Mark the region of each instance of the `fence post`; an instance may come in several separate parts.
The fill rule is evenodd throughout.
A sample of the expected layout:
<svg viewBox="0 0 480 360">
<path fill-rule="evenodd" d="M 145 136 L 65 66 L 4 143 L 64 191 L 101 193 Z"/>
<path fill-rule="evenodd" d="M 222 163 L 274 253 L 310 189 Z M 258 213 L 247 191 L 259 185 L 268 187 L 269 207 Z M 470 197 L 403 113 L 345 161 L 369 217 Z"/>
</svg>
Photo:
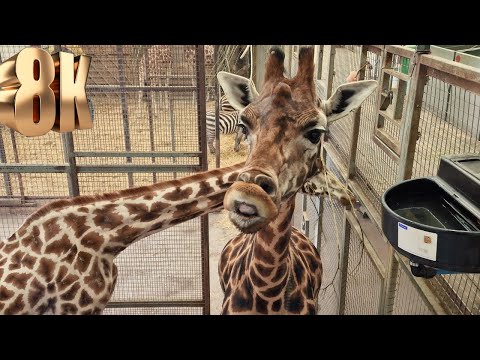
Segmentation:
<svg viewBox="0 0 480 360">
<path fill-rule="evenodd" d="M 130 153 L 131 149 L 130 132 L 129 125 L 128 108 L 126 96 L 124 89 L 126 82 L 125 66 L 125 62 L 123 50 L 123 45 L 116 45 L 117 58 L 118 66 L 119 78 L 120 92 L 122 112 L 125 146 L 125 150 Z M 133 175 L 130 171 L 128 174 L 128 181 L 129 187 L 133 187 Z M 127 163 L 132 163 L 132 157 L 126 157 Z"/>
<path fill-rule="evenodd" d="M 220 129 L 219 122 L 220 100 L 220 91 L 217 77 L 215 76 L 214 82 L 215 102 L 215 158 L 216 168 L 220 168 Z M 219 45 L 215 45 L 214 50 L 214 63 L 217 64 L 218 58 L 218 51 Z"/>
<path fill-rule="evenodd" d="M 345 315 L 346 295 L 346 289 L 348 277 L 348 266 L 349 258 L 351 227 L 350 223 L 347 218 L 346 213 L 347 209 L 345 209 L 343 213 L 344 215 L 343 223 L 344 227 L 344 243 L 343 250 L 341 258 L 340 271 L 340 277 L 341 285 L 340 283 L 339 304 L 339 315 Z"/>
<path fill-rule="evenodd" d="M 352 133 L 352 140 L 350 148 L 350 154 L 347 171 L 347 179 L 352 179 L 355 174 L 355 168 L 357 149 L 359 133 L 360 129 L 361 111 L 361 107 L 355 111 L 353 120 Z M 365 80 L 365 71 L 367 59 L 367 48 L 365 45 L 361 45 L 361 50 L 360 67 L 361 69 L 358 76 L 358 80 Z"/>
<path fill-rule="evenodd" d="M 335 49 L 335 45 L 330 45 L 330 54 L 328 68 L 327 76 L 326 93 L 326 99 L 330 98 L 332 94 L 333 81 L 333 77 L 335 73 L 334 69 L 335 57 L 336 50 Z"/>
<path fill-rule="evenodd" d="M 421 65 L 420 61 L 421 53 L 425 53 L 425 51 L 420 52 L 417 50 L 410 65 L 409 73 L 412 74 L 410 81 L 403 127 L 401 142 L 399 163 L 397 177 L 397 182 L 402 181 L 411 177 L 416 144 L 418 137 L 418 129 L 420 117 L 422 100 L 427 77 L 426 72 L 426 67 Z M 387 273 L 387 284 L 385 288 L 384 301 L 384 314 L 392 314 L 395 300 L 396 291 L 399 266 L 398 261 L 395 256 L 395 250 L 389 245 L 389 267 Z"/>
<path fill-rule="evenodd" d="M 200 165 L 202 170 L 207 170 L 208 168 L 207 148 L 206 135 L 206 121 L 205 70 L 204 47 L 203 45 L 196 45 L 196 55 L 197 99 L 197 106 L 199 133 L 199 147 L 201 152 Z M 202 247 L 202 275 L 203 311 L 204 315 L 210 315 L 210 295 L 209 264 L 209 231 L 208 214 L 200 217 L 200 224 Z"/>
</svg>

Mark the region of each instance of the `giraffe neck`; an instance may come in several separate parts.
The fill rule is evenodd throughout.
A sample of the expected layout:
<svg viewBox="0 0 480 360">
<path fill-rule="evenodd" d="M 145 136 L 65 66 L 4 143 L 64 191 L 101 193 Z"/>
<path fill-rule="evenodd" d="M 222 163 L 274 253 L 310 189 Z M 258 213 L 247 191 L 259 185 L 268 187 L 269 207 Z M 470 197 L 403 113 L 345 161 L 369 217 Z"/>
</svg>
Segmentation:
<svg viewBox="0 0 480 360">
<path fill-rule="evenodd" d="M 295 205 L 295 197 L 293 197 L 280 206 L 279 211 L 279 215 L 268 225 L 253 235 L 253 249 L 249 266 L 250 277 L 256 280 L 257 285 L 264 286 L 269 285 L 271 291 L 275 291 L 276 288 L 281 289 L 285 286 L 285 282 L 288 274 L 288 266 L 289 247 L 291 231 L 291 222 Z M 278 287 L 271 287 L 272 284 L 278 284 Z"/>
<path fill-rule="evenodd" d="M 81 196 L 73 199 L 56 201 L 40 209 L 29 218 L 13 237 L 21 238 L 26 234 L 33 233 L 41 239 L 42 247 L 55 241 L 55 248 L 72 246 L 89 248 L 97 253 L 114 257 L 131 244 L 147 236 L 207 213 L 221 208 L 226 191 L 236 178 L 244 163 L 240 163 L 226 168 L 216 169 L 178 179 L 126 190 L 94 196 Z"/>
</svg>

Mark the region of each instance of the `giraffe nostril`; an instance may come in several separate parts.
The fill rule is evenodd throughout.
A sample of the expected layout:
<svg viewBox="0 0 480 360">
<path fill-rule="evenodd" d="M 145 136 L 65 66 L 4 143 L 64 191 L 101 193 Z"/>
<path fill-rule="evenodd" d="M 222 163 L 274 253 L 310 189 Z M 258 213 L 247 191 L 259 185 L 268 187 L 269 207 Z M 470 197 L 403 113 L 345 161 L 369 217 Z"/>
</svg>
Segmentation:
<svg viewBox="0 0 480 360">
<path fill-rule="evenodd" d="M 270 184 L 266 183 L 261 183 L 260 186 L 266 193 L 270 195 L 272 194 L 274 189 L 273 188 Z"/>
<path fill-rule="evenodd" d="M 276 187 L 272 179 L 266 176 L 262 175 L 258 175 L 255 179 L 255 183 L 263 189 L 267 194 L 271 196 L 275 195 L 276 189 Z"/>
</svg>

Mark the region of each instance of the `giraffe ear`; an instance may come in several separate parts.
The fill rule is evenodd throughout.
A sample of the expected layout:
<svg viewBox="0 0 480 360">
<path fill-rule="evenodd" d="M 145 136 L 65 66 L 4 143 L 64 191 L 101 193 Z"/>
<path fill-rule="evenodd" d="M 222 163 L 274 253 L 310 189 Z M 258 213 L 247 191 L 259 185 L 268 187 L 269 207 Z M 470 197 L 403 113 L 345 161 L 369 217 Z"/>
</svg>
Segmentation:
<svg viewBox="0 0 480 360">
<path fill-rule="evenodd" d="M 217 74 L 217 78 L 229 102 L 236 110 L 241 111 L 255 99 L 258 95 L 258 93 L 253 82 L 249 79 L 238 75 L 222 71 Z"/>
<path fill-rule="evenodd" d="M 340 85 L 332 96 L 323 104 L 322 104 L 329 124 L 343 117 L 353 110 L 360 106 L 365 99 L 377 88 L 377 81 L 373 80 L 364 80 Z"/>
</svg>

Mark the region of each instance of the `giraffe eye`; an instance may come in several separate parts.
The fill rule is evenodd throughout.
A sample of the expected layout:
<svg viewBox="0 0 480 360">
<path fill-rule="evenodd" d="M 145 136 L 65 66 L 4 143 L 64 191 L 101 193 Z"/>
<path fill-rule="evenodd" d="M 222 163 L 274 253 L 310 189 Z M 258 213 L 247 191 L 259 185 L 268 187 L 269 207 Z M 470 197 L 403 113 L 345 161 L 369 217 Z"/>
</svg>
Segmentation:
<svg viewBox="0 0 480 360">
<path fill-rule="evenodd" d="M 317 144 L 320 140 L 321 134 L 325 131 L 323 131 L 320 129 L 315 129 L 308 131 L 305 135 L 305 136 L 308 140 L 314 144 Z"/>
<path fill-rule="evenodd" d="M 246 135 L 248 135 L 248 128 L 243 124 L 239 123 L 238 125 L 237 123 L 237 127 L 241 129 L 242 132 Z"/>
</svg>

